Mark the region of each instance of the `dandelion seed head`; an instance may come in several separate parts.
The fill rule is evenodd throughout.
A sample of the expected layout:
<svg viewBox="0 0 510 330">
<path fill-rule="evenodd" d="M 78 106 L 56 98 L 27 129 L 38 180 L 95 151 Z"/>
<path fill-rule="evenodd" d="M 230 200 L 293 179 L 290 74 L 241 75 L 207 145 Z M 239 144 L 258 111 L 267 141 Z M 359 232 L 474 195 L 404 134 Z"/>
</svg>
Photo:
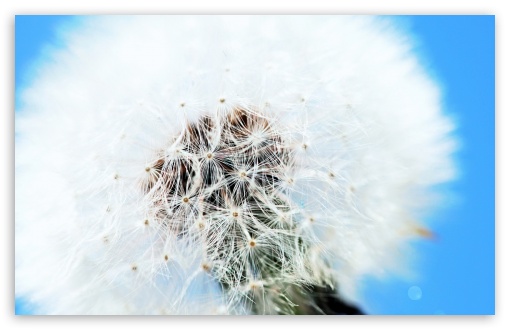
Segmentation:
<svg viewBox="0 0 510 330">
<path fill-rule="evenodd" d="M 46 314 L 234 314 L 291 312 L 297 287 L 334 285 L 337 292 L 355 301 L 363 277 L 399 268 L 403 248 L 415 223 L 411 223 L 428 204 L 429 188 L 452 178 L 454 171 L 450 156 L 455 144 L 450 136 L 453 124 L 440 112 L 440 93 L 396 31 L 385 23 L 366 17 L 89 17 L 63 40 L 69 46 L 50 54 L 56 61 L 44 65 L 24 95 L 24 109 L 16 114 L 16 295 L 29 297 Z M 335 32 L 335 41 L 324 37 Z"/>
</svg>

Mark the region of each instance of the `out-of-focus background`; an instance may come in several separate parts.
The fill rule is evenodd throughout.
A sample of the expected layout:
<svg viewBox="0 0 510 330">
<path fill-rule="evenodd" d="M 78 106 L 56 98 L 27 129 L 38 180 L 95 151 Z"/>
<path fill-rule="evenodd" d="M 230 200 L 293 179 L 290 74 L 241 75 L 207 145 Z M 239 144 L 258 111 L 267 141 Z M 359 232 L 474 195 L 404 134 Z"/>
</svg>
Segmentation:
<svg viewBox="0 0 510 330">
<path fill-rule="evenodd" d="M 420 259 L 414 264 L 418 276 L 411 280 L 393 278 L 384 280 L 366 279 L 362 308 L 368 314 L 495 314 L 495 157 L 494 148 L 495 128 L 495 16 L 397 16 L 384 19 L 392 19 L 416 41 L 420 58 L 431 75 L 439 82 L 444 94 L 444 110 L 453 117 L 458 127 L 456 133 L 461 145 L 456 157 L 460 176 L 455 182 L 439 188 L 448 192 L 447 198 L 429 220 L 429 229 L 436 235 L 433 239 L 417 241 L 414 245 Z M 45 60 L 47 46 L 58 47 L 58 34 L 73 24 L 74 17 L 69 16 L 15 16 L 15 63 L 16 109 L 19 105 L 19 91 L 30 82 L 40 62 Z M 31 306 L 26 301 L 16 300 L 16 314 L 31 314 Z"/>
</svg>

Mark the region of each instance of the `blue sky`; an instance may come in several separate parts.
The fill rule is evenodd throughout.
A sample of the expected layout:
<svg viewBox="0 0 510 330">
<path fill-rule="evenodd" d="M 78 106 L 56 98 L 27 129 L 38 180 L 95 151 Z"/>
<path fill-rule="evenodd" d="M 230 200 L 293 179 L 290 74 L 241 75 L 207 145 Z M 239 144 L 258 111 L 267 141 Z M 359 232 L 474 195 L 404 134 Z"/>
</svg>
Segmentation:
<svg viewBox="0 0 510 330">
<path fill-rule="evenodd" d="M 434 78 L 438 80 L 444 91 L 444 108 L 459 124 L 456 133 L 461 145 L 456 157 L 460 172 L 458 180 L 442 188 L 452 193 L 453 202 L 443 206 L 430 222 L 437 239 L 418 242 L 414 245 L 421 256 L 416 270 L 421 276 L 413 281 L 398 279 L 382 281 L 366 280 L 365 312 L 381 314 L 493 314 L 495 310 L 495 206 L 494 192 L 495 156 L 494 150 L 495 89 L 494 16 L 400 16 L 393 18 L 415 38 L 418 44 L 419 56 Z M 60 25 L 70 23 L 72 16 L 16 16 L 15 63 L 16 105 L 20 89 L 29 82 L 38 62 L 44 60 L 45 49 L 49 45 L 58 46 L 57 30 Z M 16 301 L 16 314 L 30 314 L 30 307 L 24 301 Z"/>
<path fill-rule="evenodd" d="M 413 282 L 371 282 L 366 298 L 375 312 L 394 314 L 493 314 L 495 310 L 495 262 L 494 253 L 495 249 L 494 158 L 495 85 L 494 66 L 494 34 L 495 20 L 493 16 L 411 16 L 397 19 L 418 39 L 420 55 L 430 71 L 444 89 L 444 110 L 456 119 L 458 127 L 456 132 L 461 145 L 456 157 L 460 172 L 458 180 L 446 187 L 455 197 L 455 201 L 445 207 L 431 219 L 432 227 L 438 238 L 433 241 L 424 241 L 417 244 L 421 258 L 419 266 L 420 280 Z M 422 297 L 418 300 L 411 300 L 407 292 L 411 286 L 421 287 Z"/>
</svg>

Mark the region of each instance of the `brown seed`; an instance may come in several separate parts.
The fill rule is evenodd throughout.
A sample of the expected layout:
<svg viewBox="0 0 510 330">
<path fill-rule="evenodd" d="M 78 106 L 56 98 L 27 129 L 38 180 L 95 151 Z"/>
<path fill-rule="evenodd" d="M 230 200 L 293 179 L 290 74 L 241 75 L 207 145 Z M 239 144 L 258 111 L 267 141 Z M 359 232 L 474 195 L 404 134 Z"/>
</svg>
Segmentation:
<svg viewBox="0 0 510 330">
<path fill-rule="evenodd" d="M 255 240 L 250 240 L 249 245 L 251 247 L 255 247 L 256 245 L 256 244 Z"/>
<path fill-rule="evenodd" d="M 131 269 L 133 270 L 131 271 L 137 271 L 137 266 L 135 265 L 134 266 L 133 265 Z"/>
<path fill-rule="evenodd" d="M 184 203 L 188 203 L 189 202 L 189 198 L 188 197 L 184 197 L 183 200 Z"/>
<path fill-rule="evenodd" d="M 233 212 L 232 215 L 234 217 L 238 217 L 239 215 L 239 213 L 237 212 Z"/>
<path fill-rule="evenodd" d="M 147 218 L 144 222 L 144 223 L 147 227 L 149 225 L 149 221 Z"/>
<path fill-rule="evenodd" d="M 164 258 L 165 261 L 168 261 L 169 259 L 168 255 L 165 255 Z"/>
<path fill-rule="evenodd" d="M 426 228 L 415 228 L 415 233 L 420 236 L 427 239 L 432 239 L 436 238 L 436 234 L 435 233 L 431 231 Z"/>
</svg>

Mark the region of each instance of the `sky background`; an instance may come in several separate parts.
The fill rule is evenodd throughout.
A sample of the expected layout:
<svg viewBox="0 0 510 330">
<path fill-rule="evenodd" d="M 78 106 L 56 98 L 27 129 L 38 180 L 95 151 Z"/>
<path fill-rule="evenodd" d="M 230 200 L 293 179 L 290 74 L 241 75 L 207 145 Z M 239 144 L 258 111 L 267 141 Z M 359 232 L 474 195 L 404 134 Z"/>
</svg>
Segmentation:
<svg viewBox="0 0 510 330">
<path fill-rule="evenodd" d="M 442 188 L 450 193 L 451 200 L 441 206 L 429 221 L 429 227 L 436 235 L 436 239 L 417 242 L 415 246 L 419 256 L 415 269 L 419 276 L 413 280 L 393 279 L 382 281 L 372 279 L 365 282 L 364 310 L 368 313 L 383 314 L 495 314 L 495 247 L 494 160 L 495 80 L 494 33 L 495 21 L 494 16 L 400 16 L 392 18 L 416 40 L 420 58 L 430 73 L 439 83 L 443 90 L 444 110 L 455 119 L 457 126 L 456 135 L 461 145 L 456 155 L 460 178 Z M 72 21 L 70 16 L 16 16 L 15 27 L 15 64 L 16 108 L 18 103 L 19 92 L 30 80 L 39 63 L 45 59 L 45 51 L 48 45 L 58 46 L 58 28 Z M 31 307 L 24 301 L 16 300 L 16 314 L 31 314 Z"/>
</svg>

